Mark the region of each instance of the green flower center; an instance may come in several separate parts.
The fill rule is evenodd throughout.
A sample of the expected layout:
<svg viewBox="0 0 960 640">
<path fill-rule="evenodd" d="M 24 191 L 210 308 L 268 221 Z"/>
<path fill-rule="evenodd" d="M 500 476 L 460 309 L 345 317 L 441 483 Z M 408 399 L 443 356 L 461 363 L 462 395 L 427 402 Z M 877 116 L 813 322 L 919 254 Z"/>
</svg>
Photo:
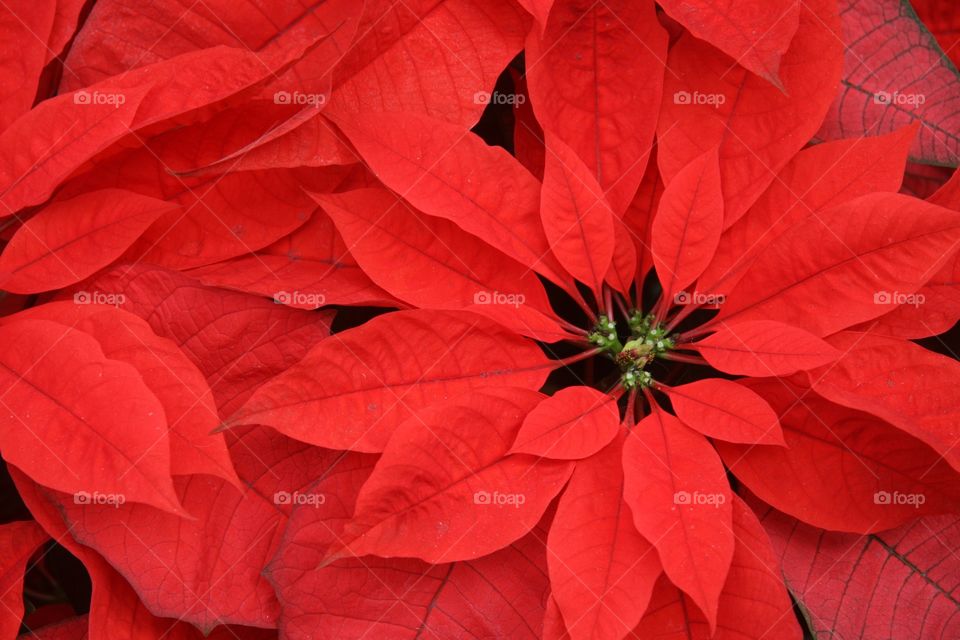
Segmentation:
<svg viewBox="0 0 960 640">
<path fill-rule="evenodd" d="M 657 323 L 651 314 L 644 315 L 638 311 L 634 311 L 628 321 L 630 332 L 627 341 L 622 343 L 615 321 L 605 315 L 601 315 L 589 337 L 590 343 L 596 345 L 603 353 L 614 361 L 622 372 L 621 383 L 625 389 L 643 388 L 650 386 L 653 382 L 652 375 L 645 369 L 655 358 L 661 357 L 674 347 L 674 341 L 668 336 L 664 326 Z"/>
</svg>

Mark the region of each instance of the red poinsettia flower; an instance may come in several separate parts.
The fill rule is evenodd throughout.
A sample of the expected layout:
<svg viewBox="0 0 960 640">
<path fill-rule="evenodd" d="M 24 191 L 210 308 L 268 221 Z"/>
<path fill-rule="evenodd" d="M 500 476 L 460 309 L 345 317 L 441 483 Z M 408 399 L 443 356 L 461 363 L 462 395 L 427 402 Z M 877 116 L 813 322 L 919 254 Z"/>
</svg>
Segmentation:
<svg viewBox="0 0 960 640">
<path fill-rule="evenodd" d="M 16 515 L 0 524 L 1 635 L 91 639 L 526 638 L 952 638 L 960 632 L 951 576 L 957 569 L 960 440 L 957 360 L 928 347 L 960 319 L 960 175 L 950 175 L 960 153 L 960 75 L 950 62 L 957 14 L 930 0 L 908 5 L 897 0 L 749 0 L 720 8 L 704 0 L 450 0 L 200 3 L 57 0 L 7 8 L 0 33 L 23 52 L 23 62 L 0 67 L 9 95 L 0 102 L 0 288 L 0 445 Z M 76 562 L 49 560 L 42 546 L 66 549 L 90 577 L 93 592 L 76 598 L 63 577 Z"/>
</svg>

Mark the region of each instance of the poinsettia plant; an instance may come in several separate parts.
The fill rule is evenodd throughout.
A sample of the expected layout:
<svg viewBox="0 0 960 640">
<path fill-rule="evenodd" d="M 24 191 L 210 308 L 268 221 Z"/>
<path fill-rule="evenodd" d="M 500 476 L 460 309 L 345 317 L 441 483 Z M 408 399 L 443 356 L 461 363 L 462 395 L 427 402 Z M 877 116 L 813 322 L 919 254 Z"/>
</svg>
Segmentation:
<svg viewBox="0 0 960 640">
<path fill-rule="evenodd" d="M 960 569 L 960 372 L 955 325 L 960 317 L 960 79 L 956 33 L 960 9 L 936 0 L 659 0 L 337 0 L 315 1 L 36 0 L 3 6 L 0 128 L 0 443 L 3 516 L 0 526 L 0 635 L 69 640 L 415 638 L 647 639 L 956 638 L 960 632 L 955 576 Z"/>
</svg>

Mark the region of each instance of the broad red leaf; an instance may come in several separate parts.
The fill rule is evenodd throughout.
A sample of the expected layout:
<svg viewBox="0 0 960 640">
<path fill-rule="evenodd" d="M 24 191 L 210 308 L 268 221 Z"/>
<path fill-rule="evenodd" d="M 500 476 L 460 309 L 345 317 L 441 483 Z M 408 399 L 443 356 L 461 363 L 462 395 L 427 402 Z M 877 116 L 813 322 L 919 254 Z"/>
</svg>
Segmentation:
<svg viewBox="0 0 960 640">
<path fill-rule="evenodd" d="M 104 189 L 53 203 L 25 222 L 4 249 L 0 259 L 0 284 L 6 290 L 21 293 L 35 293 L 67 286 L 83 279 L 120 257 L 159 216 L 179 209 L 179 205 L 117 189 Z"/>
<path fill-rule="evenodd" d="M 39 640 L 86 640 L 90 637 L 88 634 L 88 615 L 76 617 L 50 625 L 46 625 L 21 637 Z"/>
<path fill-rule="evenodd" d="M 638 281 L 644 277 L 652 267 L 651 234 L 652 222 L 659 207 L 659 203 L 665 188 L 657 166 L 655 149 L 636 194 L 623 216 L 623 223 L 628 228 L 637 250 L 638 260 L 637 276 Z"/>
<path fill-rule="evenodd" d="M 526 9 L 529 13 L 535 17 L 542 30 L 547 24 L 549 14 L 555 0 L 518 0 L 518 3 Z"/>
<path fill-rule="evenodd" d="M 663 86 L 663 70 L 667 55 L 667 34 L 656 20 L 654 3 L 649 0 L 614 0 L 602 3 L 575 0 L 556 3 L 543 30 L 533 29 L 527 37 L 525 56 L 527 79 L 532 106 L 548 137 L 561 140 L 581 159 L 605 193 L 614 212 L 620 216 L 630 202 L 641 180 L 650 153 Z"/>
<path fill-rule="evenodd" d="M 54 322 L 26 319 L 10 322 L 0 327 L 0 342 L 8 346 L 0 353 L 0 403 L 4 407 L 0 416 L 3 457 L 43 485 L 82 497 L 97 494 L 120 496 L 124 501 L 145 503 L 177 513 L 182 512 L 170 478 L 170 448 L 163 406 L 132 365 L 106 357 L 97 341 L 88 334 Z"/>
<path fill-rule="evenodd" d="M 575 386 L 562 389 L 536 406 L 524 419 L 519 433 L 511 448 L 511 453 L 526 453 L 553 459 L 582 459 L 591 456 L 610 443 L 618 431 L 621 422 L 615 398 L 589 387 Z"/>
<path fill-rule="evenodd" d="M 879 531 L 896 526 L 922 515 L 949 511 L 960 493 L 957 474 L 926 445 L 873 416 L 833 404 L 782 380 L 751 381 L 749 386 L 765 398 L 778 413 L 787 447 L 756 446 L 717 442 L 717 447 L 730 471 L 752 492 L 768 503 L 810 524 L 827 529 L 863 533 Z"/>
<path fill-rule="evenodd" d="M 521 164 L 525 167 L 537 178 L 542 181 L 544 174 L 546 153 L 545 148 L 544 133 L 534 113 L 529 94 L 526 75 L 510 67 L 511 77 L 514 83 L 515 98 L 513 112 L 514 119 L 513 138 L 513 154 Z"/>
<path fill-rule="evenodd" d="M 955 7 L 950 0 L 910 0 L 910 6 L 914 9 L 926 28 L 934 35 L 944 54 L 948 56 L 955 66 L 960 65 L 960 15 L 955 11 Z"/>
<path fill-rule="evenodd" d="M 956 166 L 960 160 L 960 137 L 955 133 L 960 122 L 960 75 L 914 12 L 909 0 L 879 0 L 871 2 L 856 0 L 840 0 L 845 57 L 842 84 L 817 136 L 827 139 L 884 133 L 917 121 L 923 124 L 911 149 L 911 158 L 918 161 Z"/>
<path fill-rule="evenodd" d="M 841 358 L 829 366 L 805 373 L 816 393 L 836 403 L 875 415 L 926 443 L 956 469 L 960 469 L 960 409 L 956 401 L 957 388 L 960 383 L 960 364 L 956 359 L 940 355 L 908 341 L 851 333 L 837 334 L 828 341 L 843 352 Z"/>
<path fill-rule="evenodd" d="M 70 302 L 54 302 L 28 309 L 15 316 L 10 320 L 37 319 L 52 322 L 87 334 L 95 338 L 106 358 L 124 362 L 134 367 L 147 387 L 157 398 L 163 407 L 170 447 L 171 473 L 181 475 L 204 473 L 222 478 L 239 486 L 223 437 L 210 432 L 219 425 L 219 418 L 212 394 L 202 374 L 174 343 L 156 335 L 145 321 L 135 315 L 111 306 Z"/>
<path fill-rule="evenodd" d="M 658 130 L 658 162 L 665 182 L 669 183 L 692 160 L 706 151 L 719 146 L 720 161 L 727 227 L 739 219 L 774 179 L 777 172 L 808 142 L 822 122 L 839 82 L 842 60 L 839 18 L 836 13 L 836 0 L 818 0 L 801 4 L 798 30 L 782 60 L 780 70 L 782 90 L 735 64 L 733 60 L 706 43 L 685 34 L 671 49 Z"/>
<path fill-rule="evenodd" d="M 610 267 L 605 276 L 605 282 L 628 298 L 632 295 L 631 291 L 638 269 L 639 258 L 638 257 L 637 242 L 630 227 L 623 219 L 614 218 L 614 229 L 615 245 Z"/>
<path fill-rule="evenodd" d="M 778 322 L 760 320 L 748 322 L 730 324 L 722 323 L 716 333 L 687 346 L 698 351 L 712 366 L 726 373 L 759 377 L 789 375 L 799 371 L 810 369 L 835 361 L 841 356 L 840 352 L 823 340 L 799 328 Z"/>
<path fill-rule="evenodd" d="M 836 206 L 818 216 L 799 222 L 765 249 L 729 295 L 717 318 L 724 320 L 773 320 L 790 323 L 819 335 L 826 335 L 883 314 L 888 310 L 878 297 L 885 292 L 914 293 L 929 280 L 960 246 L 960 214 L 900 194 L 872 194 Z"/>
<path fill-rule="evenodd" d="M 433 563 L 473 559 L 494 552 L 526 535 L 538 522 L 573 470 L 573 463 L 547 460 L 509 452 L 524 418 L 544 397 L 533 391 L 507 387 L 473 392 L 419 412 L 397 427 L 371 475 L 359 493 L 354 514 L 327 560 L 353 556 L 414 557 Z M 436 513 L 444 514 L 443 526 L 437 528 Z M 409 481 L 412 469 L 416 469 L 416 481 Z"/>
<path fill-rule="evenodd" d="M 914 125 L 886 135 L 834 141 L 816 145 L 800 152 L 779 173 L 776 179 L 747 214 L 724 232 L 713 259 L 698 282 L 697 288 L 702 292 L 714 291 L 728 293 L 755 257 L 767 246 L 796 223 L 831 207 L 863 195 L 876 192 L 895 192 L 900 188 L 908 150 L 917 129 Z"/>
<path fill-rule="evenodd" d="M 540 185 L 519 163 L 502 149 L 488 146 L 477 136 L 454 125 L 417 114 L 384 114 L 355 116 L 337 121 L 374 172 L 383 182 L 422 212 L 448 219 L 530 268 L 560 284 L 565 282 L 564 271 L 552 256 L 540 219 Z M 497 189 L 487 188 L 496 183 Z"/>
<path fill-rule="evenodd" d="M 546 155 L 540 214 L 546 235 L 553 253 L 566 270 L 577 279 L 600 291 L 612 259 L 615 245 L 614 228 L 614 216 L 598 183 L 574 151 L 550 131 L 546 143 Z"/>
<path fill-rule="evenodd" d="M 0 567 L 0 607 L 3 607 L 3 612 L 0 616 L 0 632 L 5 637 L 15 637 L 19 630 L 24 611 L 23 604 L 23 584 L 28 561 L 38 548 L 48 537 L 41 527 L 34 521 L 19 521 L 0 524 L 0 546 L 4 551 Z"/>
<path fill-rule="evenodd" d="M 308 490 L 329 497 L 321 504 L 295 507 L 278 553 L 266 571 L 281 600 L 280 629 L 291 640 L 325 637 L 359 640 L 373 636 L 406 639 L 455 637 L 467 628 L 474 637 L 535 639 L 547 588 L 544 534 L 540 527 L 510 547 L 476 560 L 446 565 L 431 565 L 411 559 L 349 558 L 320 568 L 327 548 L 336 542 L 353 511 L 356 496 L 374 465 L 374 456 L 347 455 Z"/>
<path fill-rule="evenodd" d="M 467 391 L 503 385 L 538 390 L 553 367 L 535 344 L 512 334 L 487 319 L 469 312 L 417 311 L 394 312 L 374 319 L 359 327 L 336 334 L 316 345 L 304 359 L 259 389 L 227 424 L 265 424 L 299 440 L 333 448 L 373 452 L 383 450 L 396 426 L 428 406 Z"/>
<path fill-rule="evenodd" d="M 733 496 L 733 528 L 736 544 L 729 574 L 720 598 L 716 635 L 710 635 L 706 622 L 689 600 L 664 577 L 657 584 L 648 612 L 643 621 L 631 634 L 631 638 L 654 640 L 741 640 L 770 637 L 785 640 L 800 640 L 804 635 L 794 615 L 792 603 L 783 583 L 778 558 L 766 533 L 757 518 L 739 497 Z"/>
<path fill-rule="evenodd" d="M 661 568 L 656 549 L 635 529 L 630 509 L 624 501 L 623 450 L 626 433 L 621 430 L 614 441 L 596 455 L 577 463 L 569 484 L 559 502 L 548 540 L 548 562 L 552 592 L 571 639 L 622 639 L 641 620 Z"/>
<path fill-rule="evenodd" d="M 675 295 L 694 282 L 710 262 L 718 245 L 724 222 L 724 207 L 717 153 L 715 149 L 698 157 L 685 167 L 667 184 L 652 223 L 652 258 L 666 300 L 672 301 Z"/>
<path fill-rule="evenodd" d="M 960 524 L 956 516 L 926 517 L 890 531 L 864 536 L 817 530 L 767 507 L 762 515 L 763 524 L 771 538 L 788 587 L 798 601 L 815 637 L 860 638 L 951 638 L 960 633 L 960 607 L 957 603 L 956 576 L 960 568 L 955 551 L 960 541 Z"/>
<path fill-rule="evenodd" d="M 363 189 L 341 194 L 314 194 L 314 198 L 331 218 L 364 272 L 388 292 L 419 308 L 452 309 L 463 308 L 478 302 L 499 304 L 509 300 L 516 306 L 527 304 L 548 312 L 550 306 L 543 288 L 535 274 L 447 220 L 421 214 L 390 192 L 383 189 Z"/>
<path fill-rule="evenodd" d="M 32 106 L 37 93 L 37 87 L 41 72 L 48 59 L 48 38 L 51 34 L 56 14 L 57 0 L 45 0 L 36 2 L 14 4 L 15 9 L 8 7 L 0 16 L 0 60 L 0 86 L 4 86 L 4 94 L 0 101 L 0 133 Z"/>
<path fill-rule="evenodd" d="M 776 414 L 766 401 L 748 388 L 730 381 L 717 378 L 710 378 L 679 386 L 665 389 L 676 415 L 684 424 L 708 436 L 734 442 L 753 444 L 783 444 L 783 436 Z"/>
<path fill-rule="evenodd" d="M 688 594 L 707 618 L 711 631 L 716 629 L 720 594 L 730 568 L 735 545 L 732 524 L 731 492 L 719 457 L 704 437 L 685 426 L 674 417 L 654 407 L 653 412 L 634 427 L 627 439 L 623 452 L 625 480 L 624 493 L 638 531 L 656 547 L 665 572 L 672 582 Z"/>
<path fill-rule="evenodd" d="M 779 75 L 780 63 L 797 31 L 801 4 L 793 0 L 752 0 L 734 3 L 718 3 L 712 0 L 662 0 L 661 4 L 667 13 L 683 25 L 694 35 L 707 41 L 731 57 L 739 64 L 775 85 L 781 86 Z"/>
</svg>

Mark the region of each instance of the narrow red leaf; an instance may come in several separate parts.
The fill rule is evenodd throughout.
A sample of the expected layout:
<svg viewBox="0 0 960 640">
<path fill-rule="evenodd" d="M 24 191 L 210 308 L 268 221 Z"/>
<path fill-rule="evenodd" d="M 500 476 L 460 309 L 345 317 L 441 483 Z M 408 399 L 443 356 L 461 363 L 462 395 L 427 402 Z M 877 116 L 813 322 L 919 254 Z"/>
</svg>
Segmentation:
<svg viewBox="0 0 960 640">
<path fill-rule="evenodd" d="M 551 249 L 558 260 L 571 275 L 598 291 L 610 266 L 615 244 L 613 214 L 596 180 L 573 150 L 564 144 L 559 137 L 547 133 L 546 158 L 540 215 Z"/>
<path fill-rule="evenodd" d="M 784 444 L 782 432 L 775 412 L 764 399 L 748 388 L 727 380 L 716 378 L 709 378 L 684 385 L 665 389 L 677 417 L 687 426 L 708 436 L 728 441 L 752 444 Z"/>
<path fill-rule="evenodd" d="M 610 443 L 618 431 L 620 424 L 619 410 L 613 397 L 589 387 L 575 386 L 562 389 L 536 406 L 524 419 L 519 433 L 511 448 L 511 453 L 526 453 L 553 459 L 582 459 L 591 456 Z"/>
<path fill-rule="evenodd" d="M 666 300 L 672 301 L 675 295 L 694 282 L 710 262 L 716 250 L 724 224 L 724 206 L 717 152 L 713 149 L 698 157 L 685 167 L 667 184 L 652 223 L 652 258 Z"/>
<path fill-rule="evenodd" d="M 719 329 L 711 335 L 687 346 L 698 351 L 710 365 L 725 373 L 758 377 L 784 376 L 823 365 L 836 360 L 841 356 L 840 352 L 823 340 L 799 328 L 778 322 L 758 320 L 732 324 L 722 323 Z"/>
<path fill-rule="evenodd" d="M 653 412 L 634 427 L 624 445 L 623 460 L 625 479 L 624 497 L 631 509 L 637 530 L 656 547 L 665 572 L 672 582 L 689 595 L 707 618 L 711 632 L 716 628 L 720 595 L 730 567 L 735 545 L 732 524 L 731 493 L 722 463 L 706 438 L 685 426 L 672 416 L 654 407 Z"/>
<path fill-rule="evenodd" d="M 417 311 L 394 312 L 374 319 L 359 327 L 336 334 L 316 345 L 303 360 L 260 388 L 229 421 L 228 425 L 259 424 L 270 426 L 296 439 L 331 448 L 373 452 L 382 450 L 398 425 L 432 404 L 471 390 L 503 385 L 538 390 L 553 367 L 538 346 L 471 312 Z"/>
<path fill-rule="evenodd" d="M 949 511 L 960 495 L 957 473 L 928 446 L 868 414 L 838 406 L 781 380 L 753 380 L 749 386 L 764 397 L 778 413 L 787 447 L 756 446 L 717 442 L 717 447 L 730 471 L 752 492 L 768 503 L 812 525 L 831 530 L 869 533 L 897 526 L 923 515 Z"/>
<path fill-rule="evenodd" d="M 663 72 L 667 55 L 667 34 L 656 20 L 654 3 L 649 0 L 614 0 L 602 3 L 576 0 L 555 4 L 542 32 L 536 28 L 528 34 L 525 52 L 527 79 L 532 106 L 547 135 L 561 140 L 578 156 L 600 185 L 614 213 L 621 216 L 633 197 L 640 182 L 651 150 L 663 85 Z"/>
<path fill-rule="evenodd" d="M 553 599 L 558 605 L 570 637 L 575 640 L 623 638 L 641 620 L 655 583 L 662 570 L 655 548 L 635 529 L 630 509 L 624 501 L 624 478 L 622 472 L 622 454 L 626 433 L 621 431 L 616 439 L 599 453 L 577 463 L 569 484 L 559 502 L 548 540 L 548 561 Z"/>
<path fill-rule="evenodd" d="M 0 255 L 0 284 L 6 290 L 19 293 L 35 293 L 60 288 L 82 280 L 120 257 L 159 216 L 180 209 L 177 204 L 117 189 L 104 189 L 53 203 L 28 220 L 21 226 Z"/>
<path fill-rule="evenodd" d="M 540 459 L 527 455 L 508 453 L 524 418 L 542 398 L 541 393 L 508 387 L 476 391 L 420 412 L 398 426 L 358 497 L 355 513 L 326 561 L 352 556 L 413 557 L 434 563 L 473 559 L 494 552 L 530 532 L 573 472 L 573 463 Z M 443 514 L 442 526 L 437 527 L 437 513 Z M 412 469 L 416 470 L 416 482 L 409 482 Z"/>
</svg>

